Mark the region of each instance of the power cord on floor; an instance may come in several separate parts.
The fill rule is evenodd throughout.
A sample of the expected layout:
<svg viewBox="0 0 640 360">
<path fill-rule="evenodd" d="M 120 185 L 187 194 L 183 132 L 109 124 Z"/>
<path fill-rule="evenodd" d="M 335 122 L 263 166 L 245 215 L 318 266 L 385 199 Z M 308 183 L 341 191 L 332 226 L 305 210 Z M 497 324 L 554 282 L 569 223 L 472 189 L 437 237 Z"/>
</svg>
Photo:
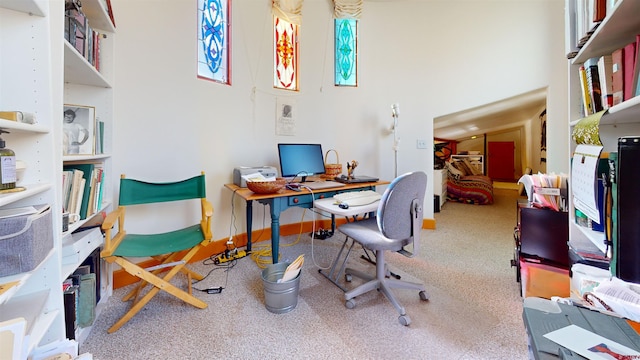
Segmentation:
<svg viewBox="0 0 640 360">
<path fill-rule="evenodd" d="M 222 290 L 226 288 L 228 284 L 228 279 L 229 271 L 237 264 L 237 260 L 233 260 L 222 264 L 217 264 L 215 261 L 214 256 L 210 256 L 210 257 L 202 261 L 203 265 L 215 265 L 216 267 L 210 270 L 203 278 L 199 280 L 193 281 L 191 285 L 192 289 L 210 294 L 218 294 L 222 292 Z M 203 289 L 193 286 L 202 282 L 210 276 L 215 270 L 224 270 L 226 273 L 224 286 L 204 288 Z"/>
</svg>

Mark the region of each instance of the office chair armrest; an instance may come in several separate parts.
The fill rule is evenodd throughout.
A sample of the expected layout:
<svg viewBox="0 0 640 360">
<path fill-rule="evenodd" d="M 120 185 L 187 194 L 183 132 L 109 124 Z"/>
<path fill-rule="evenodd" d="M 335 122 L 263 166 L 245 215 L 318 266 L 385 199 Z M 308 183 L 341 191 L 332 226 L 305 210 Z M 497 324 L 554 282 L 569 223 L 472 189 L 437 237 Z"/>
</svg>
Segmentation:
<svg viewBox="0 0 640 360">
<path fill-rule="evenodd" d="M 104 220 L 102 225 L 102 229 L 105 235 L 105 245 L 101 255 L 103 257 L 111 256 L 122 240 L 126 234 L 126 231 L 124 231 L 124 219 L 125 209 L 122 207 L 118 207 L 117 209 L 108 214 Z M 118 225 L 118 231 L 114 237 L 112 237 L 112 231 L 117 221 Z"/>
</svg>

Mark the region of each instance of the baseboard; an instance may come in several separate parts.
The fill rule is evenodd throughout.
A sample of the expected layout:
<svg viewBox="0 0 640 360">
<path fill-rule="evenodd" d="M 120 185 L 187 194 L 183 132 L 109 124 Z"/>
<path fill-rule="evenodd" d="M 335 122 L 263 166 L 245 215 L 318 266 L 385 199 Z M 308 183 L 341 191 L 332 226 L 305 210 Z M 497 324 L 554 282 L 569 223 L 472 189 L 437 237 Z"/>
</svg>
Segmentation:
<svg viewBox="0 0 640 360">
<path fill-rule="evenodd" d="M 210 245 L 202 249 L 193 257 L 191 262 L 201 261 L 208 258 L 214 257 L 224 252 L 227 248 L 227 242 L 228 238 L 225 238 L 213 241 Z M 280 230 L 281 236 L 293 235 L 312 231 L 312 222 L 300 223 L 281 225 Z M 115 289 L 135 283 L 139 279 L 120 269 L 113 272 L 113 288 Z M 271 237 L 271 231 L 269 227 L 261 230 L 252 231 L 252 245 L 264 241 L 270 241 Z M 239 248 L 246 247 L 247 243 L 247 234 L 243 233 L 233 237 L 235 246 Z M 423 229 L 428 229 L 432 230 L 436 228 L 436 224 L 435 219 L 423 219 Z M 144 268 L 158 265 L 157 261 L 150 259 L 137 264 Z M 328 229 L 331 227 L 331 220 L 320 220 L 316 222 L 316 226 Z M 336 227 L 346 222 L 346 219 L 336 219 Z"/>
</svg>

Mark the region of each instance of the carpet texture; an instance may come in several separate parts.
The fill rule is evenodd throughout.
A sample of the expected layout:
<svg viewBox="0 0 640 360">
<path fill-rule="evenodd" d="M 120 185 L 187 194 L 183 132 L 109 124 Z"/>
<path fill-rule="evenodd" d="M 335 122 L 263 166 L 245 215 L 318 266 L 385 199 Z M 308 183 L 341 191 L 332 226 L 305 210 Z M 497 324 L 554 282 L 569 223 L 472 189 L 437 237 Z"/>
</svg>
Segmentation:
<svg viewBox="0 0 640 360">
<path fill-rule="evenodd" d="M 222 294 L 195 293 L 210 305 L 202 310 L 191 307 L 166 294 L 160 293 L 137 315 L 113 335 L 105 332 L 128 308 L 129 304 L 119 300 L 131 287 L 116 290 L 94 325 L 90 335 L 81 347 L 81 352 L 91 352 L 96 359 L 204 359 L 216 357 L 234 359 L 528 359 L 526 335 L 522 319 L 522 300 L 514 269 L 510 267 L 514 247 L 513 230 L 516 220 L 516 191 L 497 189 L 494 205 L 475 205 L 447 202 L 435 216 L 437 229 L 421 231 L 421 253 L 414 259 L 391 253 L 387 258 L 391 271 L 410 281 L 424 282 L 430 301 L 422 301 L 414 290 L 393 290 L 412 321 L 409 327 L 400 325 L 396 311 L 382 294 L 374 291 L 357 297 L 355 309 L 345 308 L 343 292 L 318 272 L 319 267 L 327 266 L 336 254 L 344 238 L 338 234 L 327 240 L 311 240 L 307 234 L 283 237 L 281 241 L 281 259 L 290 261 L 305 253 L 305 263 L 301 273 L 297 307 L 286 314 L 273 314 L 265 309 L 261 269 L 248 257 L 241 259 L 228 272 L 214 265 L 192 264 L 190 268 L 210 276 L 194 286 L 201 288 L 224 286 Z M 374 273 L 375 267 L 359 257 L 364 252 L 357 245 L 349 259 L 349 266 Z M 185 277 L 178 276 L 173 282 L 179 286 L 187 286 Z M 355 277 L 352 283 L 343 283 L 348 288 L 361 284 Z M 269 245 L 262 241 L 255 248 Z"/>
</svg>

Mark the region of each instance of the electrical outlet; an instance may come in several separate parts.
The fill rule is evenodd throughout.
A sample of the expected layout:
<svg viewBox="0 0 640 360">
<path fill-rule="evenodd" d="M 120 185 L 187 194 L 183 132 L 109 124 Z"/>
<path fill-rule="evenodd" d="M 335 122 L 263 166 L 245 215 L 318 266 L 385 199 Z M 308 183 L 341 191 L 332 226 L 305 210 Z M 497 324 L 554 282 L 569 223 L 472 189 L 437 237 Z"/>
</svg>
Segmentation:
<svg viewBox="0 0 640 360">
<path fill-rule="evenodd" d="M 427 141 L 423 139 L 417 139 L 416 142 L 416 148 L 419 149 L 427 149 Z"/>
</svg>

